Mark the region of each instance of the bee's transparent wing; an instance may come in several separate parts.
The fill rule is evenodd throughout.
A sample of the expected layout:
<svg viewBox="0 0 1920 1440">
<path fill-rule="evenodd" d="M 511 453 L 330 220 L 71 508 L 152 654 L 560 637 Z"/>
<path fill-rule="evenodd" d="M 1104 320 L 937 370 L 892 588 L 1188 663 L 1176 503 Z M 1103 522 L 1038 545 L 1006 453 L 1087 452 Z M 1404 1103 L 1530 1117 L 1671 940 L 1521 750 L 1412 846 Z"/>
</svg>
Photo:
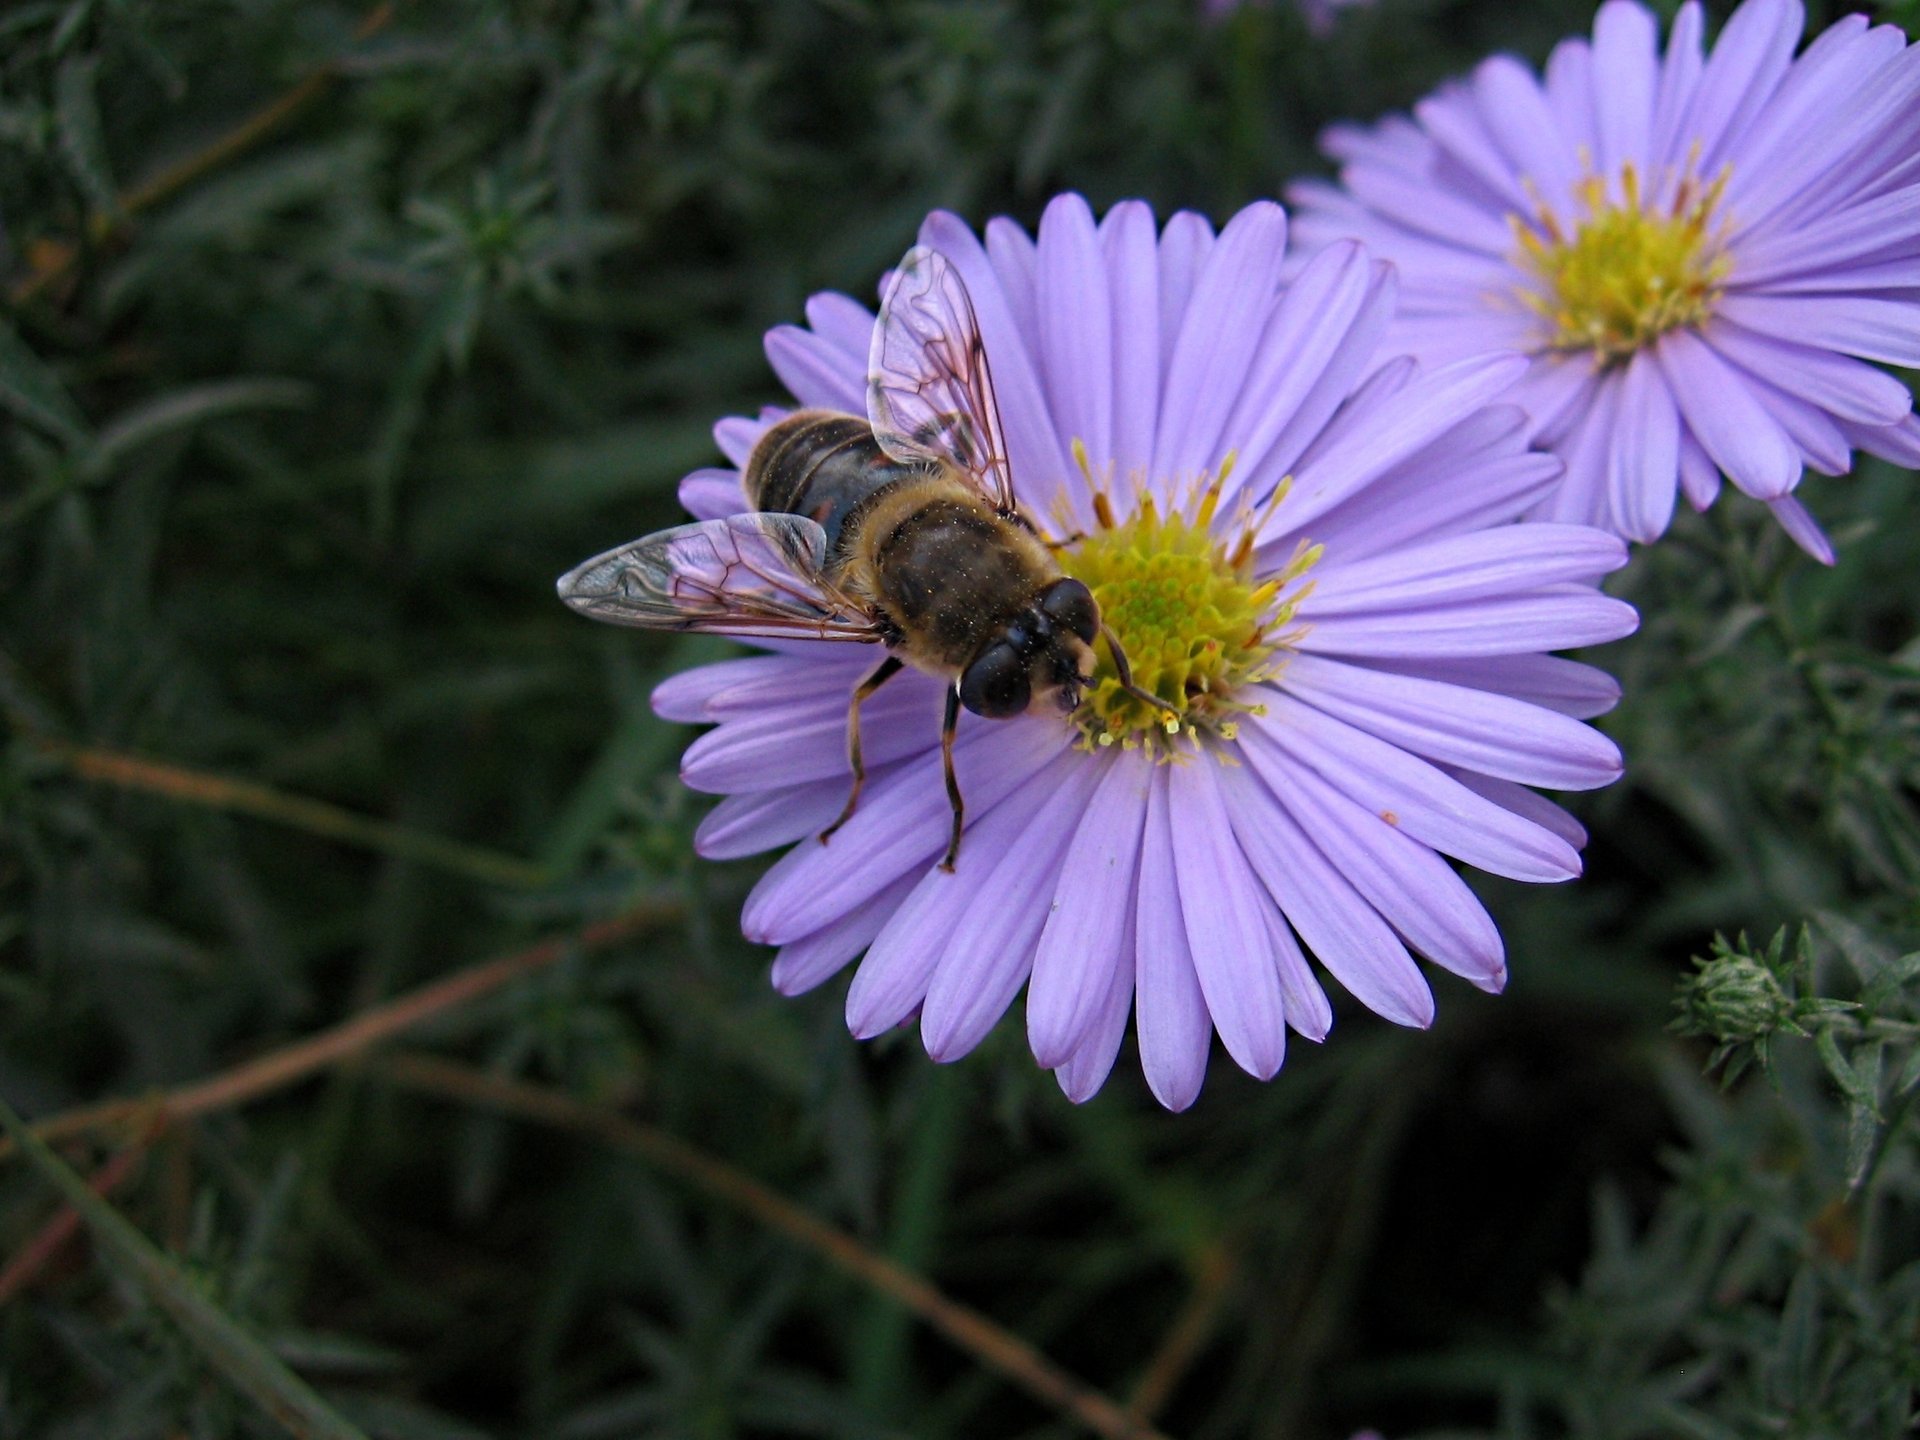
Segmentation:
<svg viewBox="0 0 1920 1440">
<path fill-rule="evenodd" d="M 869 421 L 881 446 L 895 459 L 909 464 L 942 459 L 968 473 L 999 512 L 1011 516 L 1016 504 L 1011 469 L 978 318 L 960 273 L 939 253 L 926 247 L 915 247 L 888 279 L 870 349 L 868 380 Z"/>
<path fill-rule="evenodd" d="M 780 513 L 750 512 L 666 530 L 627 544 L 583 563 L 557 581 L 558 594 L 569 606 L 592 618 L 639 628 L 701 631 L 747 638 L 810 637 L 831 640 L 878 642 L 882 633 L 871 617 L 825 577 L 826 539 L 820 525 L 805 517 Z"/>
</svg>

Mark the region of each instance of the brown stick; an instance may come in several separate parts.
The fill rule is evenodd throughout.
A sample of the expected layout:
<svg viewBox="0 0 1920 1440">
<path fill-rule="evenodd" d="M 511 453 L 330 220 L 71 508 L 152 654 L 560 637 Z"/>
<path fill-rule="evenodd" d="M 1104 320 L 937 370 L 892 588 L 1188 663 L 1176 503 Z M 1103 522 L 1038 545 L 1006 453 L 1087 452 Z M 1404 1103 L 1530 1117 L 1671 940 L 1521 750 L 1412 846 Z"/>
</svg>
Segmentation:
<svg viewBox="0 0 1920 1440">
<path fill-rule="evenodd" d="M 169 1124 L 238 1105 L 293 1084 L 518 979 L 553 965 L 574 949 L 599 949 L 678 919 L 680 907 L 676 901 L 653 901 L 581 930 L 457 972 L 356 1015 L 331 1028 L 210 1077 L 147 1096 L 111 1100 L 65 1112 L 34 1125 L 34 1134 L 50 1142 L 139 1120 Z M 0 1136 L 0 1160 L 13 1154 L 13 1144 Z"/>
<path fill-rule="evenodd" d="M 44 1267 L 54 1259 L 79 1228 L 80 1216 L 71 1206 L 63 1206 L 12 1258 L 0 1272 L 0 1306 L 4 1306 L 30 1285 Z M 144 1140 L 129 1145 L 115 1154 L 89 1178 L 89 1188 L 102 1197 L 110 1195 L 134 1170 L 145 1154 L 149 1142 Z"/>
<path fill-rule="evenodd" d="M 511 855 L 418 831 L 305 796 L 286 793 L 269 786 L 105 748 L 37 740 L 37 749 L 82 779 L 156 795 L 225 812 L 241 814 L 460 874 L 484 883 L 524 889 L 539 888 L 552 878 L 544 866 Z"/>
<path fill-rule="evenodd" d="M 1127 1412 L 1141 1421 L 1149 1420 L 1163 1409 L 1199 1355 L 1230 1292 L 1235 1268 L 1233 1257 L 1225 1245 L 1215 1245 L 1196 1276 L 1189 1297 L 1165 1333 L 1128 1400 Z"/>
<path fill-rule="evenodd" d="M 1104 1394 L 1062 1369 L 1036 1348 L 972 1308 L 951 1299 L 922 1276 L 867 1248 L 852 1236 L 805 1211 L 749 1175 L 664 1132 L 605 1109 L 584 1104 L 560 1092 L 429 1056 L 402 1053 L 375 1062 L 374 1072 L 404 1087 L 463 1103 L 474 1104 L 585 1135 L 653 1164 L 689 1185 L 748 1214 L 895 1301 L 987 1368 L 1108 1440 L 1168 1440 L 1147 1422 L 1130 1416 Z"/>
<path fill-rule="evenodd" d="M 317 67 L 303 79 L 202 148 L 118 196 L 119 214 L 126 219 L 172 196 L 202 176 L 258 144 L 331 88 L 344 71 L 339 61 L 333 59 Z M 65 275 L 77 257 L 78 245 L 57 244 L 38 268 L 15 286 L 11 298 L 16 306 L 25 304 Z M 386 27 L 393 19 L 394 5 L 380 2 L 369 11 L 356 28 L 352 39 L 362 42 Z M 87 219 L 87 237 L 96 243 L 109 237 L 115 229 L 115 217 L 97 211 Z"/>
</svg>

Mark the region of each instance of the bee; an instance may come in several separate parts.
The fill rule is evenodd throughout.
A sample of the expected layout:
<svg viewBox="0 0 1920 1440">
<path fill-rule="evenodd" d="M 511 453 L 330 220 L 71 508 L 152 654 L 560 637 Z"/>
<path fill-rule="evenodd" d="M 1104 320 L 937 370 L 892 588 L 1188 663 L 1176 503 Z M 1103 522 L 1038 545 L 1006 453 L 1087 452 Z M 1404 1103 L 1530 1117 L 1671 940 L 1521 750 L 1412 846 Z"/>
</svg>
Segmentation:
<svg viewBox="0 0 1920 1440">
<path fill-rule="evenodd" d="M 866 417 L 804 408 L 773 424 L 755 444 L 742 473 L 749 512 L 658 532 L 586 561 L 557 581 L 560 598 L 589 617 L 641 628 L 716 633 L 750 639 L 800 637 L 884 646 L 888 653 L 852 691 L 846 728 L 852 788 L 841 815 L 818 838 L 824 843 L 854 813 L 864 780 L 859 721 L 861 704 L 908 664 L 947 682 L 940 746 L 953 823 L 942 869 L 953 871 L 963 830 L 964 803 L 954 771 L 953 746 L 960 710 L 999 720 L 1039 707 L 1071 714 L 1096 669 L 1095 637 L 1107 639 L 1122 687 L 1158 708 L 1165 703 L 1134 687 L 1123 652 L 1086 585 L 1064 574 L 1052 548 L 1020 511 L 978 318 L 960 274 L 940 253 L 920 246 L 909 253 L 887 282 L 870 346 Z"/>
</svg>

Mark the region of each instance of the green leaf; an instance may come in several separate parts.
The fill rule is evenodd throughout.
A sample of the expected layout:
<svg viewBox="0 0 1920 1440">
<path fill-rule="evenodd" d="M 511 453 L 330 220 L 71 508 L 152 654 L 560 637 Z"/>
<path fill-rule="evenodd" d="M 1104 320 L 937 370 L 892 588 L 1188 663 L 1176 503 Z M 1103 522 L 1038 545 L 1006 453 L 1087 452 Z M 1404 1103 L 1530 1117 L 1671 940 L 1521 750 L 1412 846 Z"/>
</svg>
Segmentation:
<svg viewBox="0 0 1920 1440">
<path fill-rule="evenodd" d="M 207 383 L 169 392 L 126 411 L 103 427 L 84 462 L 84 472 L 93 479 L 106 475 L 133 451 L 167 435 L 227 415 L 265 408 L 300 408 L 311 402 L 312 387 L 286 379 L 252 378 Z"/>
<path fill-rule="evenodd" d="M 77 449 L 86 443 L 89 428 L 83 413 L 51 370 L 4 321 L 0 321 L 0 404 L 27 422 L 58 437 L 69 449 Z"/>
<path fill-rule="evenodd" d="M 117 223 L 122 217 L 117 188 L 107 157 L 95 91 L 95 80 L 99 56 L 70 56 L 59 68 L 55 84 L 55 108 L 61 148 L 72 174 L 96 211 Z"/>
<path fill-rule="evenodd" d="M 28 1160 L 78 1214 L 94 1236 L 102 1259 L 120 1278 L 141 1291 L 179 1326 L 207 1362 L 300 1440 L 368 1440 L 364 1433 L 340 1417 L 307 1385 L 247 1331 L 203 1295 L 176 1265 L 45 1145 L 4 1101 L 0 1101 L 0 1123 Z"/>
</svg>

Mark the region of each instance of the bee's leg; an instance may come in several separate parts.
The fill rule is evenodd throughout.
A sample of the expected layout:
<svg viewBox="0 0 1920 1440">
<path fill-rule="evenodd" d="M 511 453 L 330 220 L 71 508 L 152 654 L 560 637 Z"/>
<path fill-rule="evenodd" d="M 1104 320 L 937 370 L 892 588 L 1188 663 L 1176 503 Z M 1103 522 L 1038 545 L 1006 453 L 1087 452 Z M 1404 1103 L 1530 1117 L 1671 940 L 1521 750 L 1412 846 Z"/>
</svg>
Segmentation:
<svg viewBox="0 0 1920 1440">
<path fill-rule="evenodd" d="M 848 801 L 838 818 L 818 836 L 823 845 L 853 814 L 864 780 L 864 769 L 861 750 L 859 706 L 903 667 L 903 661 L 890 655 L 860 683 L 852 693 L 848 719 L 848 752 L 853 781 Z"/>
<path fill-rule="evenodd" d="M 1123 691 L 1137 699 L 1158 709 L 1170 717 L 1172 713 L 1164 700 L 1134 683 L 1126 655 L 1115 632 L 1102 620 L 1100 624 L 1100 632 L 1107 642 L 1114 661 L 1117 682 Z"/>
<path fill-rule="evenodd" d="M 958 682 L 947 690 L 941 737 L 944 776 L 952 814 L 952 826 L 949 846 L 940 868 L 950 874 L 954 871 L 963 828 L 964 806 L 953 763 L 953 748 L 960 705 Z"/>
</svg>

